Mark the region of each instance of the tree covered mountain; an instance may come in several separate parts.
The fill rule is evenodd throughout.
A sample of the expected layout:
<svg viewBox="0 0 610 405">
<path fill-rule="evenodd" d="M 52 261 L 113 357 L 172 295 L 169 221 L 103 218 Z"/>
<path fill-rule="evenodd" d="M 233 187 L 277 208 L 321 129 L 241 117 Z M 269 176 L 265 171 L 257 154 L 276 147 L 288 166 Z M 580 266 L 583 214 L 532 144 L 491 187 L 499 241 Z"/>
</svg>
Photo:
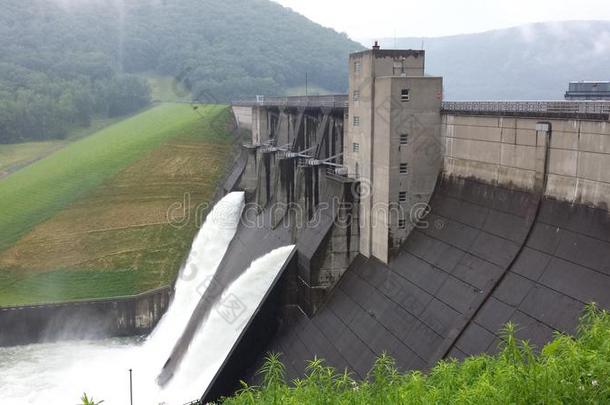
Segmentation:
<svg viewBox="0 0 610 405">
<path fill-rule="evenodd" d="M 518 100 L 562 99 L 570 81 L 583 80 L 610 80 L 610 21 L 583 21 L 531 24 L 513 28 L 474 34 L 434 38 L 413 38 L 385 39 L 380 42 L 384 47 L 421 48 L 423 42 L 426 53 L 426 73 L 444 76 L 445 97 L 449 99 L 482 100 Z"/>
<path fill-rule="evenodd" d="M 29 139 L 43 139 L 63 136 L 72 125 L 86 125 L 93 115 L 114 116 L 137 110 L 150 102 L 149 90 L 141 75 L 152 74 L 176 77 L 177 89 L 186 87 L 196 100 L 206 102 L 223 102 L 238 97 L 259 94 L 281 94 L 291 87 L 302 86 L 307 72 L 311 84 L 333 92 L 345 92 L 347 87 L 347 54 L 362 49 L 361 45 L 334 31 L 320 26 L 300 15 L 269 0 L 24 0 L 20 2 L 5 2 L 0 18 L 0 142 L 14 142 Z"/>
</svg>

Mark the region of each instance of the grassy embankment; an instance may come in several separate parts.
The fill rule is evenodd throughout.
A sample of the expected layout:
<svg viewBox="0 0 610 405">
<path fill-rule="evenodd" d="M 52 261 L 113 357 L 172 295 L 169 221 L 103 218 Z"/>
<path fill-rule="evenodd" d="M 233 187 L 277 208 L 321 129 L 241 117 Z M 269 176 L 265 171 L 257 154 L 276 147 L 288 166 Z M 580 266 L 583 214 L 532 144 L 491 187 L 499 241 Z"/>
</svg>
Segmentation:
<svg viewBox="0 0 610 405">
<path fill-rule="evenodd" d="M 89 127 L 76 127 L 69 132 L 68 136 L 64 139 L 51 140 L 47 141 L 29 142 L 14 144 L 0 144 L 0 179 L 34 162 L 43 158 L 73 142 L 90 135 L 110 125 L 127 118 L 126 116 L 114 118 L 97 118 L 93 119 Z"/>
<path fill-rule="evenodd" d="M 370 372 L 368 381 L 362 382 L 353 381 L 350 377 L 325 366 L 321 360 L 310 361 L 307 377 L 287 385 L 283 378 L 283 367 L 277 355 L 270 355 L 263 369 L 264 382 L 262 387 L 246 387 L 237 395 L 222 402 L 226 405 L 280 404 L 285 405 L 316 404 L 323 405 L 345 404 L 355 405 L 384 404 L 524 404 L 610 404 L 610 314 L 590 306 L 584 315 L 576 338 L 558 334 L 540 353 L 535 353 L 527 343 L 515 340 L 515 326 L 507 325 L 504 332 L 503 350 L 495 356 L 481 355 L 467 358 L 463 363 L 453 360 L 439 362 L 429 373 L 413 372 L 404 375 L 396 371 L 392 359 L 386 356 L 381 357 Z"/>
<path fill-rule="evenodd" d="M 127 116 L 111 118 L 94 118 L 88 127 L 74 127 L 64 139 L 34 142 L 27 142 L 15 144 L 0 144 L 0 179 L 24 167 L 45 157 L 75 141 L 91 135 L 112 124 L 130 118 Z M 155 103 L 189 102 L 191 98 L 190 93 L 181 83 L 171 76 L 164 76 L 151 74 L 141 76 L 147 81 L 151 91 L 151 100 Z"/>
<path fill-rule="evenodd" d="M 196 112 L 189 105 L 163 104 L 108 127 L 88 137 L 75 142 L 52 154 L 0 180 L 1 207 L 0 212 L 0 306 L 54 302 L 77 299 L 129 295 L 168 284 L 175 276 L 197 229 L 194 212 L 197 205 L 212 198 L 218 180 L 230 159 L 232 144 L 228 132 L 229 110 L 222 106 L 204 106 Z M 190 203 L 185 213 L 191 220 L 180 228 L 167 222 L 167 210 L 183 201 L 185 193 L 190 194 Z"/>
</svg>

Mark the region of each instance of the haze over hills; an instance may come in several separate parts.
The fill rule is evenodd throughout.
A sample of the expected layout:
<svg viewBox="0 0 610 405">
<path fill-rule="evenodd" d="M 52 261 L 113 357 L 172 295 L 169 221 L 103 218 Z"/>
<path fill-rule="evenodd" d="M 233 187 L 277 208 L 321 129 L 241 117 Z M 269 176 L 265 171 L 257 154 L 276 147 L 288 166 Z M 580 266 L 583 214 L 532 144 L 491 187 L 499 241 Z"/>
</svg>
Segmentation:
<svg viewBox="0 0 610 405">
<path fill-rule="evenodd" d="M 174 77 L 198 100 L 205 102 L 225 102 L 235 97 L 259 94 L 279 94 L 304 84 L 306 71 L 311 85 L 331 92 L 345 92 L 347 87 L 347 54 L 362 49 L 361 45 L 330 29 L 325 28 L 286 8 L 267 0 L 25 0 L 5 6 L 0 18 L 0 143 L 16 142 L 28 139 L 46 139 L 64 136 L 71 125 L 88 125 L 93 115 L 114 116 L 131 112 L 146 105 L 150 98 L 143 76 Z"/>
<path fill-rule="evenodd" d="M 569 81 L 580 80 L 610 80 L 610 21 L 578 21 L 533 24 L 482 33 L 433 38 L 385 38 L 380 41 L 383 47 L 420 48 L 423 41 L 426 52 L 426 70 L 428 74 L 444 76 L 445 99 L 482 100 L 494 100 L 563 99 Z"/>
</svg>

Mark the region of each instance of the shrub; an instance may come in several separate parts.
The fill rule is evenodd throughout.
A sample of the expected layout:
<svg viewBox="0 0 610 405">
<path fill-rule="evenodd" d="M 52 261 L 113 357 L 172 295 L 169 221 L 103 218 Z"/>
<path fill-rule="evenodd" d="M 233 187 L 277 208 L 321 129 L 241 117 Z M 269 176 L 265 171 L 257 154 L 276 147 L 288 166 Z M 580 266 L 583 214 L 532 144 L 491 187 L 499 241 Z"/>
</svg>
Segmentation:
<svg viewBox="0 0 610 405">
<path fill-rule="evenodd" d="M 440 361 L 428 374 L 416 371 L 401 375 L 396 369 L 393 359 L 384 354 L 377 360 L 365 381 L 356 381 L 346 372 L 340 373 L 319 359 L 310 360 L 304 378 L 287 383 L 284 376 L 284 368 L 277 354 L 269 354 L 260 372 L 264 378 L 261 386 L 249 386 L 242 382 L 243 388 L 234 397 L 222 399 L 225 405 L 259 404 L 311 404 L 315 405 L 346 404 L 354 405 L 377 404 L 560 404 L 568 403 L 589 404 L 610 404 L 610 314 L 592 304 L 585 309 L 575 337 L 557 333 L 552 341 L 539 352 L 535 352 L 529 343 L 515 338 L 516 325 L 508 323 L 502 331 L 502 346 L 500 352 L 494 356 L 484 354 L 467 358 L 461 363 L 454 359 Z"/>
</svg>

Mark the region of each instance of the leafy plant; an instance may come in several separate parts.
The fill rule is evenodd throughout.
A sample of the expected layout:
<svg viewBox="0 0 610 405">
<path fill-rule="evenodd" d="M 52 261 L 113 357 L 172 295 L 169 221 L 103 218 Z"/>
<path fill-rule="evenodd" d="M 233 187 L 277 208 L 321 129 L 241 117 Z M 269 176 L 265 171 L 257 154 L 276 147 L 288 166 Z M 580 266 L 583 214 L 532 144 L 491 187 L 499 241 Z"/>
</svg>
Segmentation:
<svg viewBox="0 0 610 405">
<path fill-rule="evenodd" d="M 82 396 L 81 399 L 81 405 L 99 405 L 103 403 L 105 401 L 102 401 L 104 400 L 97 402 L 91 397 L 90 399 L 85 392 Z"/>
<path fill-rule="evenodd" d="M 347 372 L 340 373 L 324 364 L 323 360 L 317 358 L 309 362 L 305 377 L 288 384 L 284 382 L 284 369 L 277 354 L 269 355 L 261 371 L 264 378 L 261 388 L 242 383 L 243 389 L 231 398 L 225 398 L 223 403 L 227 405 L 280 404 L 296 405 L 301 404 L 348 404 L 352 405 L 379 404 L 548 404 L 610 404 L 610 314 L 591 303 L 584 311 L 576 337 L 558 333 L 539 353 L 527 342 L 515 338 L 517 327 L 509 322 L 501 332 L 502 339 L 501 352 L 494 356 L 482 355 L 470 357 L 461 362 L 454 359 L 440 361 L 427 375 L 417 370 L 403 375 L 397 371 L 394 360 L 385 353 L 379 357 L 365 381 L 354 381 Z"/>
</svg>

